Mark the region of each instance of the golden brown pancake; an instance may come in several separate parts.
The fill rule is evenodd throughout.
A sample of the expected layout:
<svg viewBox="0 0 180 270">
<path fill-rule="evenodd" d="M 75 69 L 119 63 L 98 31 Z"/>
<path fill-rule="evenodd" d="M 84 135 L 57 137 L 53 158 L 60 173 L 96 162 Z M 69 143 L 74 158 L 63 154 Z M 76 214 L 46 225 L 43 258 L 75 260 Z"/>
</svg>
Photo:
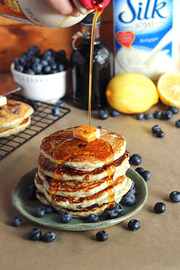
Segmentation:
<svg viewBox="0 0 180 270">
<path fill-rule="evenodd" d="M 24 130 L 30 125 L 31 119 L 30 117 L 29 117 L 25 119 L 17 126 L 12 128 L 8 128 L 3 130 L 0 130 L 0 137 L 7 137 L 11 135 L 16 134 Z"/>
<path fill-rule="evenodd" d="M 40 148 L 42 154 L 52 162 L 76 169 L 83 170 L 93 170 L 96 168 L 101 167 L 112 162 L 120 157 L 124 154 L 126 146 L 126 141 L 123 136 L 108 130 L 104 129 L 100 129 L 100 138 L 96 139 L 89 143 L 75 138 L 73 138 L 73 133 L 77 127 L 74 127 L 58 131 L 50 135 L 43 139 Z"/>
<path fill-rule="evenodd" d="M 7 99 L 7 104 L 2 106 L 0 106 L 0 131 L 5 130 L 9 128 L 13 128 L 19 126 L 22 121 L 30 116 L 34 112 L 33 108 L 29 105 L 23 102 L 9 99 Z"/>
</svg>

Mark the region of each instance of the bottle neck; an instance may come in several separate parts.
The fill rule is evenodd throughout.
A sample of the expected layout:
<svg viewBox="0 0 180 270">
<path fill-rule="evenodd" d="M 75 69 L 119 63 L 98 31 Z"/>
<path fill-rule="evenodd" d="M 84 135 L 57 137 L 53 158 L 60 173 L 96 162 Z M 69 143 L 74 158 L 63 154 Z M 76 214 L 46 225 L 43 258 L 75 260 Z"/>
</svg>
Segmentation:
<svg viewBox="0 0 180 270">
<path fill-rule="evenodd" d="M 82 35 L 83 39 L 90 40 L 91 38 L 91 32 L 92 26 L 88 26 L 82 25 L 81 28 Z M 98 25 L 97 27 L 96 25 L 95 31 L 95 35 L 94 39 L 96 40 L 100 38 L 100 25 Z"/>
</svg>

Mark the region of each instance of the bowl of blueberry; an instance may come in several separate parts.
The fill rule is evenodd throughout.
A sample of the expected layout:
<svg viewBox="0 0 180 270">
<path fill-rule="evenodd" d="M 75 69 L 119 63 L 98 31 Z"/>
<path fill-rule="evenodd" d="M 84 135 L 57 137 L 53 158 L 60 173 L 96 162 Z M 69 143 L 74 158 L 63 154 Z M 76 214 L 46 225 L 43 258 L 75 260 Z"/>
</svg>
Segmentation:
<svg viewBox="0 0 180 270">
<path fill-rule="evenodd" d="M 66 52 L 63 50 L 56 51 L 52 49 L 48 49 L 41 53 L 39 47 L 35 45 L 31 45 L 26 52 L 21 53 L 20 58 L 15 58 L 11 66 L 11 70 L 13 78 L 17 85 L 21 85 L 21 94 L 25 97 L 29 99 L 43 102 L 54 103 L 56 102 L 64 96 L 69 87 L 70 69 L 69 60 L 67 59 Z"/>
</svg>

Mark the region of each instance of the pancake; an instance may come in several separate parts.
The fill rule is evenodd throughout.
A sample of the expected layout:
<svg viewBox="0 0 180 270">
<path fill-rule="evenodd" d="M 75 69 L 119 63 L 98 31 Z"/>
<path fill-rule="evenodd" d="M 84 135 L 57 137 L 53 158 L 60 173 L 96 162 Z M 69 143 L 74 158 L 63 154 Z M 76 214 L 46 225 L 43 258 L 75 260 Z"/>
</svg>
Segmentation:
<svg viewBox="0 0 180 270">
<path fill-rule="evenodd" d="M 60 179 L 66 181 L 72 180 L 83 181 L 95 181 L 99 179 L 101 179 L 109 175 L 108 169 L 109 167 L 108 165 L 104 165 L 104 166 L 90 171 L 78 170 L 63 166 L 58 166 L 49 160 L 41 154 L 40 154 L 37 162 L 39 170 L 41 171 L 46 175 L 52 178 L 56 176 L 56 179 Z M 129 163 L 129 153 L 125 151 L 124 155 L 119 158 L 111 163 L 111 169 L 113 168 L 115 178 L 124 174 L 130 166 Z"/>
<path fill-rule="evenodd" d="M 22 122 L 24 120 L 30 116 L 31 116 L 34 111 L 32 107 L 29 105 L 23 102 L 9 99 L 7 99 L 7 104 L 5 105 L 0 106 L 0 131 L 7 130 L 5 129 L 13 128 L 19 126 Z"/>
<path fill-rule="evenodd" d="M 106 177 L 100 180 L 88 182 L 70 181 L 68 181 L 56 180 L 46 176 L 38 172 L 36 175 L 35 180 L 35 184 L 38 189 L 43 192 L 45 188 L 45 190 L 52 195 L 58 195 L 66 197 L 86 197 L 94 194 L 98 192 L 103 190 L 109 186 L 108 182 L 110 177 Z M 125 175 L 118 177 L 117 179 L 113 181 L 115 185 L 115 183 L 122 184 L 126 179 Z"/>
<path fill-rule="evenodd" d="M 80 217 L 85 217 L 87 213 L 89 214 L 94 213 L 93 206 L 95 205 L 98 206 L 103 206 L 103 211 L 108 208 L 109 202 L 109 189 L 113 188 L 108 186 L 108 187 L 103 190 L 96 193 L 92 195 L 85 197 L 67 197 L 56 195 L 52 195 L 44 189 L 43 191 L 43 185 L 39 190 L 38 188 L 37 196 L 40 201 L 46 201 L 46 204 L 53 205 L 54 208 L 61 212 L 66 211 L 71 212 L 73 216 Z M 114 201 L 115 203 L 119 203 L 123 196 L 127 193 L 130 188 L 132 183 L 131 179 L 130 179 L 126 177 L 122 177 L 125 179 L 119 179 L 115 182 L 113 187 L 114 189 Z M 98 211 L 102 208 L 96 207 L 96 211 L 95 213 L 102 214 Z M 84 209 L 89 209 L 89 211 L 84 213 Z"/>
<path fill-rule="evenodd" d="M 100 128 L 100 136 L 99 138 L 88 143 L 79 139 L 73 138 L 73 134 L 77 127 L 73 127 L 67 129 L 58 131 L 50 135 L 43 139 L 40 148 L 41 153 L 48 159 L 56 164 L 62 164 L 67 167 L 70 167 L 75 169 L 84 170 L 90 171 L 108 164 L 122 156 L 125 152 L 126 146 L 126 141 L 123 136 L 108 130 Z M 95 151 L 96 148 L 99 151 Z"/>
<path fill-rule="evenodd" d="M 0 137 L 6 137 L 10 136 L 14 134 L 16 134 L 24 130 L 29 126 L 31 122 L 31 118 L 29 117 L 25 119 L 19 124 L 19 125 L 13 128 L 9 128 L 2 130 L 0 130 Z"/>
<path fill-rule="evenodd" d="M 57 211 L 62 212 L 67 211 L 76 217 L 87 217 L 90 213 L 102 214 L 108 208 L 112 208 L 114 204 L 120 202 L 124 194 L 126 194 L 131 187 L 132 181 L 126 176 L 126 172 L 129 167 L 129 154 L 126 150 L 126 139 L 121 135 L 102 128 L 98 132 L 98 136 L 89 141 L 86 137 L 92 129 L 90 126 L 81 126 L 79 130 L 83 131 L 82 138 L 76 127 L 69 128 L 64 130 L 60 130 L 44 138 L 40 146 L 40 154 L 37 161 L 38 167 L 38 171 L 35 177 L 34 182 L 37 188 L 37 198 L 43 203 L 53 206 Z M 96 132 L 96 128 L 93 128 L 93 132 Z M 90 135 L 94 136 L 94 133 L 90 133 Z"/>
</svg>

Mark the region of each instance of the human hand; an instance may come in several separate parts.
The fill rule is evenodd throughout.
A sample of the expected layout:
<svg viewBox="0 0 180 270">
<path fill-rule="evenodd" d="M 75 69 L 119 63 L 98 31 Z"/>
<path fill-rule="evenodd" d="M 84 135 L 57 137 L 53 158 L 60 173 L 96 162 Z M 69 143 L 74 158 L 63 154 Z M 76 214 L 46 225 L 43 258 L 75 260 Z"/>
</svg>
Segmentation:
<svg viewBox="0 0 180 270">
<path fill-rule="evenodd" d="M 75 16 L 75 17 L 80 15 L 80 13 L 76 8 L 73 2 L 74 1 L 68 0 L 46 0 L 47 3 L 55 10 L 60 14 L 65 15 Z"/>
</svg>

